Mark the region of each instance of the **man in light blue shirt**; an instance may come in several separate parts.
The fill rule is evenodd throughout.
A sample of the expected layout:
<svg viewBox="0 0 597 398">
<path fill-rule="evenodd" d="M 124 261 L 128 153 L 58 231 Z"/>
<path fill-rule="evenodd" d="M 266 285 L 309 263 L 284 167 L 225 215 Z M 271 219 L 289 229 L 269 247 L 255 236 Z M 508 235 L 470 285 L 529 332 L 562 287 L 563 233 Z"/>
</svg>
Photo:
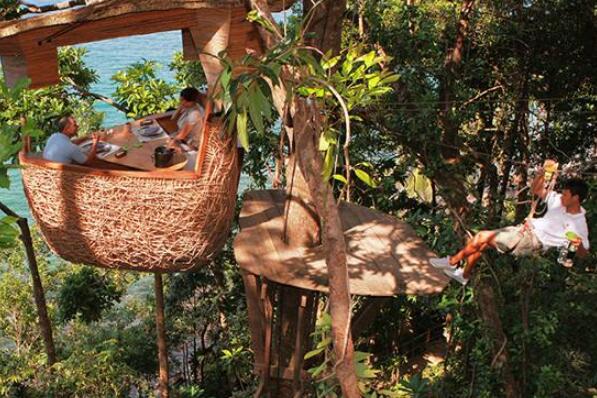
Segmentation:
<svg viewBox="0 0 597 398">
<path fill-rule="evenodd" d="M 81 164 L 87 164 L 95 157 L 97 144 L 99 140 L 99 136 L 93 135 L 92 147 L 87 155 L 82 151 L 80 147 L 74 144 L 70 139 L 78 133 L 78 125 L 75 119 L 70 115 L 61 118 L 58 123 L 59 132 L 52 134 L 47 142 L 43 152 L 43 158 L 50 161 L 66 164 L 70 164 L 74 163 Z"/>
</svg>

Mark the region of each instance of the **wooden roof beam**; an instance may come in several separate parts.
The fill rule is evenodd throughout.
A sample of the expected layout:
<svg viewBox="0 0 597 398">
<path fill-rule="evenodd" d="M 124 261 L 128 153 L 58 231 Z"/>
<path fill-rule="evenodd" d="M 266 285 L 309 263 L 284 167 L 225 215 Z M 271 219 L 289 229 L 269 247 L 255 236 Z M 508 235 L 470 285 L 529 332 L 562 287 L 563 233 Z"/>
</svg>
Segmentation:
<svg viewBox="0 0 597 398">
<path fill-rule="evenodd" d="M 29 88 L 34 89 L 56 84 L 60 83 L 57 53 L 57 48 L 45 46 L 37 51 L 26 50 L 21 53 L 13 55 L 5 55 L 1 56 L 2 68 L 4 75 L 5 82 L 9 87 L 13 87 L 19 79 L 28 77 L 31 81 Z"/>
</svg>

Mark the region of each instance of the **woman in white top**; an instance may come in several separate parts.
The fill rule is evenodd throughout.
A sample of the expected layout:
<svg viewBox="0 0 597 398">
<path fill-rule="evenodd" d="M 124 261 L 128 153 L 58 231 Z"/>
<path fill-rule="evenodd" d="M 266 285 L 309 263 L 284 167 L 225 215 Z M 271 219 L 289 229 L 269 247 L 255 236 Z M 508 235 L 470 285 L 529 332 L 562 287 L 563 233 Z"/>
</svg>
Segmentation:
<svg viewBox="0 0 597 398">
<path fill-rule="evenodd" d="M 184 143 L 196 151 L 200 144 L 204 113 L 203 107 L 199 105 L 201 94 L 197 89 L 190 87 L 182 90 L 180 94 L 180 105 L 171 118 L 177 122 L 178 130 L 173 138 L 176 143 Z"/>
<path fill-rule="evenodd" d="M 197 151 L 201 144 L 204 113 L 204 109 L 199 103 L 202 98 L 202 94 L 195 88 L 190 87 L 182 90 L 180 94 L 180 105 L 172 117 L 173 120 L 176 120 L 178 129 L 173 138 L 172 146 L 181 148 L 181 144 L 185 144 L 189 149 L 186 153 L 188 161 L 185 170 L 194 170 Z"/>
</svg>

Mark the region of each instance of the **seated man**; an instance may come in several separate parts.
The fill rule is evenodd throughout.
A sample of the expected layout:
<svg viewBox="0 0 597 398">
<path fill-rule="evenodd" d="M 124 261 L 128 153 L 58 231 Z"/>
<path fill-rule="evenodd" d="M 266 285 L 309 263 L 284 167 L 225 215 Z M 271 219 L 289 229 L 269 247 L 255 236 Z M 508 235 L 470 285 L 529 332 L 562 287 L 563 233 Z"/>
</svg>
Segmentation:
<svg viewBox="0 0 597 398">
<path fill-rule="evenodd" d="M 512 226 L 490 231 L 482 231 L 475 235 L 462 250 L 452 257 L 430 260 L 433 266 L 441 269 L 448 275 L 462 284 L 466 284 L 475 265 L 484 250 L 488 248 L 494 248 L 503 253 L 511 253 L 516 256 L 526 256 L 555 247 L 562 247 L 570 244 L 576 247 L 578 256 L 585 256 L 589 250 L 588 230 L 584 209 L 581 204 L 588 194 L 588 185 L 580 179 L 570 179 L 564 183 L 562 193 L 551 192 L 548 194 L 544 186 L 544 171 L 540 169 L 531 186 L 533 193 L 547 202 L 547 211 L 544 217 L 528 219 L 523 225 Z M 566 232 L 572 232 L 578 237 L 570 240 L 566 237 Z M 466 261 L 466 268 L 456 268 L 462 261 Z"/>
<path fill-rule="evenodd" d="M 99 136 L 93 135 L 92 145 L 87 156 L 81 149 L 81 148 L 72 142 L 71 138 L 75 136 L 78 131 L 78 125 L 76 121 L 70 114 L 61 118 L 58 123 L 58 130 L 60 131 L 53 134 L 49 137 L 43 152 L 43 158 L 50 161 L 68 164 L 76 163 L 81 164 L 87 164 L 95 157 L 97 144 L 99 141 Z"/>
</svg>

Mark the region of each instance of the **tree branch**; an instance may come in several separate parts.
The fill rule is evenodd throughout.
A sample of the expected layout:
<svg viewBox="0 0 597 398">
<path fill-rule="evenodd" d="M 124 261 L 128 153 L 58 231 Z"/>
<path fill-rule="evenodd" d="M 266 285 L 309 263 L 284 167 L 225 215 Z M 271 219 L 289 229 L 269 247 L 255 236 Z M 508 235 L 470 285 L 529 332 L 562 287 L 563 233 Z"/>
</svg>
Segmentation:
<svg viewBox="0 0 597 398">
<path fill-rule="evenodd" d="M 493 87 L 492 87 L 479 93 L 473 97 L 465 101 L 460 107 L 460 109 L 464 109 L 465 108 L 472 103 L 489 94 L 500 89 L 504 92 L 504 89 L 502 85 L 498 85 Z"/>
<path fill-rule="evenodd" d="M 62 79 L 67 83 L 74 89 L 83 97 L 91 97 L 95 99 L 105 103 L 126 114 L 127 114 L 131 111 L 123 105 L 115 101 L 111 98 L 96 93 L 90 92 L 76 84 L 71 78 L 66 77 Z"/>
</svg>

